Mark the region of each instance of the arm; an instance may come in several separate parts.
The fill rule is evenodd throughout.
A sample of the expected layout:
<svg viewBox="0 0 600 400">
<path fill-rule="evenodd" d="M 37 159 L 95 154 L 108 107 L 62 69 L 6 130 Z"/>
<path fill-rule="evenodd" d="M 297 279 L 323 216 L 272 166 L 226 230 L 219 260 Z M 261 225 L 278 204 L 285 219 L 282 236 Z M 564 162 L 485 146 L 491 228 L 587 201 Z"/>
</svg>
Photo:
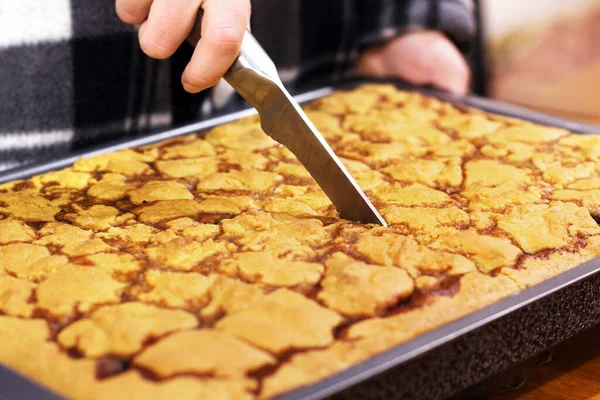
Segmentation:
<svg viewBox="0 0 600 400">
<path fill-rule="evenodd" d="M 463 93 L 467 91 L 470 75 L 468 66 L 461 52 L 468 52 L 470 41 L 476 33 L 471 0 L 356 0 L 360 17 L 355 45 L 361 53 L 358 64 L 358 70 L 360 74 L 382 77 L 400 77 L 414 84 L 430 84 L 457 93 Z"/>
</svg>

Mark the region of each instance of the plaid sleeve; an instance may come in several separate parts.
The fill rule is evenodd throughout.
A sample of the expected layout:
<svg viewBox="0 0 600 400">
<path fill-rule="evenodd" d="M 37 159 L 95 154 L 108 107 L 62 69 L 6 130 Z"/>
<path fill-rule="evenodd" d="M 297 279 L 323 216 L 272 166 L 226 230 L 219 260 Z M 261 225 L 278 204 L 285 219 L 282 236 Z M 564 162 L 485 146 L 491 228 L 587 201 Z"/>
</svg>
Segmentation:
<svg viewBox="0 0 600 400">
<path fill-rule="evenodd" d="M 473 4 L 472 0 L 355 0 L 358 23 L 356 44 L 359 50 L 374 46 L 406 31 L 422 29 L 432 29 L 440 31 L 447 35 L 462 51 L 467 51 L 475 33 L 475 26 Z"/>
<path fill-rule="evenodd" d="M 110 140 L 146 132 L 152 128 L 169 125 L 173 119 L 172 104 L 171 60 L 157 61 L 144 56 L 139 47 L 135 29 L 122 23 L 117 17 L 113 0 L 99 0 L 91 2 L 83 0 L 22 0 L 1 2 L 0 25 L 0 170 L 36 161 L 40 159 L 62 157 L 72 151 Z"/>
</svg>

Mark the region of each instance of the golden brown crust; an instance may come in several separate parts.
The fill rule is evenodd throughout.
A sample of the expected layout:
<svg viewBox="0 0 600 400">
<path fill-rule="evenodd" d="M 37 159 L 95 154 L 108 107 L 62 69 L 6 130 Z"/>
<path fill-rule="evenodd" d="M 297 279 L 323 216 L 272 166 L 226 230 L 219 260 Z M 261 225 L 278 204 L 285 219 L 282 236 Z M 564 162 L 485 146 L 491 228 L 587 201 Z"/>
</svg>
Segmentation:
<svg viewBox="0 0 600 400">
<path fill-rule="evenodd" d="M 75 349 L 87 357 L 99 357 L 112 354 L 121 357 L 128 357 L 140 351 L 145 343 L 149 340 L 177 330 L 196 327 L 198 323 L 197 319 L 190 313 L 180 310 L 170 310 L 136 302 L 128 302 L 122 304 L 101 307 L 88 318 L 78 320 L 61 331 L 57 338 L 61 346 L 68 349 Z"/>
<path fill-rule="evenodd" d="M 78 161 L 73 167 L 0 186 L 0 343 L 0 361 L 68 397 L 78 399 L 178 398 L 229 399 L 267 398 L 314 382 L 600 255 L 600 229 L 593 217 L 600 217 L 600 139 L 462 108 L 390 86 L 367 85 L 353 91 L 334 93 L 307 106 L 309 115 L 391 225 L 388 229 L 339 220 L 335 208 L 292 154 L 262 133 L 256 116 L 212 129 L 204 138 L 195 135 Z"/>
</svg>

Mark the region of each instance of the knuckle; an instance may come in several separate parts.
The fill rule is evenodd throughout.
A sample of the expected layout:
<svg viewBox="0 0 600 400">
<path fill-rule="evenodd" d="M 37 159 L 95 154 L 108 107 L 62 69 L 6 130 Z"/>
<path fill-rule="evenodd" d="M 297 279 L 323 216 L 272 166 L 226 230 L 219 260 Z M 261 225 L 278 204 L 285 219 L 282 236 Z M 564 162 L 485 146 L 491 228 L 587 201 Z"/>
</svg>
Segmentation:
<svg viewBox="0 0 600 400">
<path fill-rule="evenodd" d="M 133 7 L 131 1 L 117 1 L 115 6 L 117 15 L 120 19 L 122 21 L 127 24 L 138 24 L 143 22 L 143 18 L 139 12 L 136 12 L 135 7 Z"/>
<path fill-rule="evenodd" d="M 154 38 L 145 31 L 144 34 L 140 34 L 139 40 L 140 46 L 143 52 L 147 55 L 153 58 L 159 59 L 163 59 L 169 57 L 172 52 L 170 48 L 164 44 Z"/>
<path fill-rule="evenodd" d="M 243 37 L 244 32 L 232 27 L 222 27 L 214 29 L 207 34 L 206 41 L 213 47 L 215 47 L 220 54 L 230 56 L 235 56 L 239 51 Z"/>
<path fill-rule="evenodd" d="M 182 82 L 186 88 L 186 89 L 190 89 L 195 92 L 203 90 L 212 86 L 216 84 L 219 78 L 215 76 L 214 78 L 209 76 L 191 73 L 186 73 L 183 77 Z"/>
</svg>

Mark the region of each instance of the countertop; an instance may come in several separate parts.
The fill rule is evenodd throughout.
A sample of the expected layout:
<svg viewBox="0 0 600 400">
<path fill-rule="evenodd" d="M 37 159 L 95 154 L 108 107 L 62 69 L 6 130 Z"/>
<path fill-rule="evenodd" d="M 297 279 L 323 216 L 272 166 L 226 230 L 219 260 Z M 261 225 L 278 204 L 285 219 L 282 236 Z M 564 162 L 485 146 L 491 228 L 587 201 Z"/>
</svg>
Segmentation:
<svg viewBox="0 0 600 400">
<path fill-rule="evenodd" d="M 536 368 L 529 376 L 521 388 L 496 397 L 495 400 L 556 400 L 560 399 L 587 400 L 600 400 L 600 326 L 595 327 L 572 338 L 556 347 L 552 358 L 549 362 Z"/>
</svg>

